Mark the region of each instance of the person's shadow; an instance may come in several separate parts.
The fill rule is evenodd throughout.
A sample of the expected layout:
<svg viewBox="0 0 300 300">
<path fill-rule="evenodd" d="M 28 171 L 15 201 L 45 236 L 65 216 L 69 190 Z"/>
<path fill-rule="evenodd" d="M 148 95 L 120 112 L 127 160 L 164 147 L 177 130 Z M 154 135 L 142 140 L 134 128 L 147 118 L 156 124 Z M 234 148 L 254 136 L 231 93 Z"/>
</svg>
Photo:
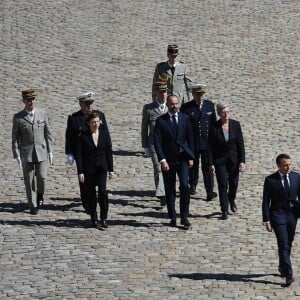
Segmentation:
<svg viewBox="0 0 300 300">
<path fill-rule="evenodd" d="M 258 278 L 268 276 L 281 276 L 278 274 L 273 274 L 275 273 L 269 274 L 238 274 L 216 273 L 186 273 L 188 274 L 180 273 L 176 273 L 167 275 L 171 278 L 175 277 L 176 278 L 184 279 L 199 280 L 218 280 L 234 282 L 252 282 L 266 284 L 272 284 L 276 285 L 285 286 L 284 284 L 275 282 L 269 280 L 261 279 L 255 279 Z"/>
</svg>

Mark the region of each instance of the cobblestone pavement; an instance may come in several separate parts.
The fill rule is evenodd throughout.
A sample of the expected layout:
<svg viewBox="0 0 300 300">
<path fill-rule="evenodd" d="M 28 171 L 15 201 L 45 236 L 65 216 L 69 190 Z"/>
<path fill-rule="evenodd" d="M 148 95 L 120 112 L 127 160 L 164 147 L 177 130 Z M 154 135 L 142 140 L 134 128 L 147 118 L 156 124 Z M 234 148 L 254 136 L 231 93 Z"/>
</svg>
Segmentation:
<svg viewBox="0 0 300 300">
<path fill-rule="evenodd" d="M 0 299 L 300 299 L 300 244 L 299 227 L 296 234 L 292 257 L 296 282 L 289 288 L 282 288 L 283 281 L 277 274 L 277 255 L 275 237 L 264 230 L 261 220 L 262 183 L 265 176 L 275 170 L 274 158 L 281 152 L 288 152 L 292 156 L 295 170 L 300 170 L 300 88 L 299 29 L 300 4 L 299 0 L 217 0 L 204 1 L 192 0 L 139 1 L 70 0 L 1 0 L 0 94 L 2 103 L 0 127 L 1 133 L 0 246 Z M 239 211 L 226 221 L 220 221 L 218 201 L 205 202 L 202 182 L 198 187 L 197 196 L 191 200 L 192 230 L 185 231 L 168 227 L 166 209 L 159 210 L 159 204 L 153 195 L 153 180 L 150 160 L 141 154 L 140 127 L 142 106 L 151 100 L 151 80 L 156 63 L 165 60 L 167 43 L 179 43 L 180 58 L 188 64 L 193 80 L 207 83 L 211 87 L 208 95 L 214 102 L 223 99 L 231 104 L 232 117 L 241 121 L 246 145 L 247 171 L 241 175 L 237 202 Z M 102 231 L 90 228 L 90 221 L 80 205 L 75 167 L 65 166 L 64 139 L 67 115 L 80 107 L 74 97 L 87 90 L 93 90 L 97 96 L 95 106 L 105 112 L 109 124 L 113 142 L 116 176 L 109 183 L 110 198 L 109 229 Z M 45 207 L 34 217 L 27 210 L 21 171 L 13 160 L 11 150 L 11 130 L 13 114 L 23 108 L 19 92 L 26 87 L 37 87 L 40 106 L 48 110 L 55 140 L 54 165 L 49 168 Z"/>
</svg>

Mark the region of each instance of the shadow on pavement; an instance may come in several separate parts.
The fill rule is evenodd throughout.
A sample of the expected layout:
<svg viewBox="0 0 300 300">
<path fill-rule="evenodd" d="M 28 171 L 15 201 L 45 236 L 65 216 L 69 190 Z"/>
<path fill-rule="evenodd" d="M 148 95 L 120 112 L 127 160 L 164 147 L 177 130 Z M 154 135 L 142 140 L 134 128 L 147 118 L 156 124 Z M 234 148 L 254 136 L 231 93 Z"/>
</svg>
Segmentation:
<svg viewBox="0 0 300 300">
<path fill-rule="evenodd" d="M 280 283 L 274 282 L 267 280 L 260 280 L 262 279 L 255 280 L 255 278 L 258 278 L 268 276 L 279 276 L 276 274 L 233 274 L 221 273 L 217 274 L 211 273 L 198 273 L 182 274 L 179 273 L 175 274 L 169 274 L 168 276 L 172 278 L 173 277 L 179 278 L 181 279 L 202 280 L 220 280 L 234 282 L 250 282 L 266 284 L 283 285 Z"/>
<path fill-rule="evenodd" d="M 22 212 L 28 209 L 28 207 L 26 203 L 0 203 L 0 212 L 18 213 Z"/>
<path fill-rule="evenodd" d="M 141 216 L 155 218 L 168 218 L 168 216 L 167 212 L 163 212 L 149 211 L 143 211 L 145 212 L 131 213 L 121 213 L 118 215 L 131 216 Z"/>
<path fill-rule="evenodd" d="M 135 151 L 119 150 L 115 150 L 117 151 L 113 151 L 113 155 L 120 156 L 144 156 L 144 153 L 140 151 Z"/>
<path fill-rule="evenodd" d="M 126 196 L 133 197 L 155 197 L 155 192 L 152 190 L 135 190 L 117 191 L 110 191 L 109 189 L 108 193 L 114 195 Z"/>
<path fill-rule="evenodd" d="M 3 225 L 22 226 L 47 226 L 62 227 L 66 227 L 87 228 L 91 227 L 91 223 L 89 219 L 82 220 L 78 219 L 56 220 L 37 220 L 31 219 L 33 220 L 9 220 L 1 221 L 2 226 Z M 35 217 L 34 215 L 33 218 Z"/>
</svg>

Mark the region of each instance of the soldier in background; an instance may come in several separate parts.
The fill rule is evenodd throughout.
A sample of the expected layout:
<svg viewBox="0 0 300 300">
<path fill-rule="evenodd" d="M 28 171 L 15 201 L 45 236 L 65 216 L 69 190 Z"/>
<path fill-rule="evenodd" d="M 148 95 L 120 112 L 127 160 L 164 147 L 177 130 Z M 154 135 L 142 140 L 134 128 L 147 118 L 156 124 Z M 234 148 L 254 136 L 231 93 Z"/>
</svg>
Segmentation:
<svg viewBox="0 0 300 300">
<path fill-rule="evenodd" d="M 143 112 L 141 130 L 141 134 L 142 146 L 144 149 L 146 156 L 150 156 L 152 161 L 154 172 L 154 178 L 156 190 L 156 195 L 160 200 L 161 207 L 166 205 L 165 192 L 162 174 L 161 169 L 154 146 L 154 130 L 156 119 L 160 116 L 166 113 L 168 109 L 166 105 L 167 89 L 167 83 L 164 81 L 158 81 L 154 83 L 154 87 L 155 91 L 156 99 L 155 101 L 145 105 L 143 108 Z"/>
<path fill-rule="evenodd" d="M 157 65 L 154 72 L 152 89 L 153 101 L 155 101 L 155 87 L 154 82 L 161 81 L 166 81 L 168 89 L 166 94 L 173 94 L 177 96 L 180 103 L 185 103 L 186 99 L 189 100 L 193 98 L 189 91 L 189 85 L 192 81 L 190 77 L 189 78 L 189 73 L 187 65 L 183 62 L 178 62 L 177 57 L 179 53 L 178 50 L 178 46 L 174 44 L 168 46 L 167 51 L 168 61 L 162 62 Z M 188 95 L 185 98 L 185 92 Z"/>
<path fill-rule="evenodd" d="M 213 102 L 204 98 L 204 94 L 208 91 L 208 87 L 203 84 L 194 84 L 190 86 L 194 99 L 186 103 L 181 106 L 181 112 L 188 114 L 192 123 L 194 143 L 195 153 L 195 158 L 193 167 L 190 170 L 189 178 L 190 190 L 191 195 L 195 195 L 199 177 L 199 160 L 201 156 L 201 167 L 206 194 L 206 200 L 210 201 L 218 195 L 213 191 L 214 185 L 214 175 L 209 171 L 208 152 L 208 138 L 212 126 L 216 121 L 216 115 Z"/>
<path fill-rule="evenodd" d="M 22 98 L 25 108 L 13 116 L 12 141 L 12 148 L 13 156 L 21 169 L 22 166 L 28 204 L 31 214 L 36 215 L 44 200 L 44 194 L 47 169 L 47 160 L 49 159 L 50 164 L 53 164 L 52 143 L 52 136 L 50 130 L 47 112 L 43 109 L 36 107 L 36 93 L 34 89 L 22 90 Z M 36 185 L 35 182 L 35 177 L 36 175 Z"/>
</svg>

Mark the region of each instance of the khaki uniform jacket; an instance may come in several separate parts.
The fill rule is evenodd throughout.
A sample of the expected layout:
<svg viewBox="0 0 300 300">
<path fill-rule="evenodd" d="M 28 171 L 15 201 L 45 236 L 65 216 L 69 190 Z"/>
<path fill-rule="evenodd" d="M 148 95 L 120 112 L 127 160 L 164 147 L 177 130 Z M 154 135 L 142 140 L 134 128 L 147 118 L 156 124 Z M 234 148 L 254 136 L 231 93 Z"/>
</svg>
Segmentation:
<svg viewBox="0 0 300 300">
<path fill-rule="evenodd" d="M 27 162 L 44 161 L 48 159 L 48 153 L 52 152 L 52 138 L 49 126 L 48 116 L 46 111 L 44 109 L 36 108 L 34 112 L 34 119 L 32 122 L 25 109 L 14 115 L 13 119 L 12 140 L 12 150 L 14 158 L 21 157 L 22 161 Z M 36 158 L 35 157 L 34 152 L 35 150 Z"/>
<path fill-rule="evenodd" d="M 153 78 L 153 83 L 157 81 L 167 81 L 167 85 L 168 89 L 167 94 L 175 94 L 179 99 L 180 103 L 186 102 L 193 99 L 191 92 L 189 90 L 189 85 L 192 81 L 189 75 L 188 68 L 186 64 L 182 62 L 178 62 L 176 65 L 174 75 L 172 75 L 172 72 L 168 63 L 168 61 L 159 63 L 156 67 Z M 153 102 L 155 99 L 154 84 L 152 88 Z M 186 98 L 185 96 L 186 93 Z"/>
<path fill-rule="evenodd" d="M 145 105 L 143 108 L 143 112 L 141 129 L 141 133 L 142 147 L 144 148 L 148 148 L 155 143 L 153 141 L 154 137 L 154 130 L 156 119 L 160 116 L 166 113 L 168 109 L 165 103 L 165 107 L 164 110 L 161 110 L 156 100 L 154 100 L 156 101 Z"/>
</svg>

